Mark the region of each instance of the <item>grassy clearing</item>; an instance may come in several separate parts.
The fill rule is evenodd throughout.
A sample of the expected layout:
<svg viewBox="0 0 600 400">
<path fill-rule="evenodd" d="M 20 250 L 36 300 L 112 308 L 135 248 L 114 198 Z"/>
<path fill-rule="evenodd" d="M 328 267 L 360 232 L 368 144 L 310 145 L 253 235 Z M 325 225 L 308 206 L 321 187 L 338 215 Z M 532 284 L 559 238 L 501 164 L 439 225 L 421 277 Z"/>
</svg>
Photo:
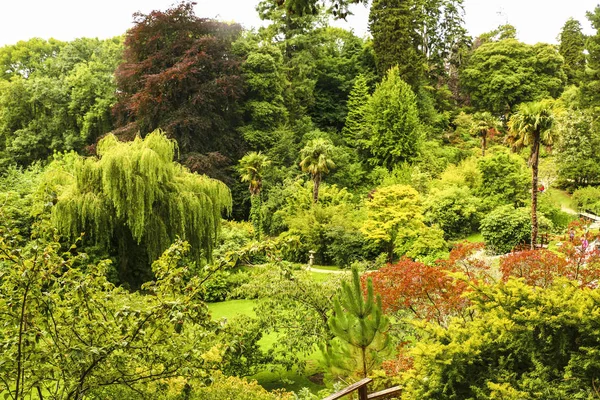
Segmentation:
<svg viewBox="0 0 600 400">
<path fill-rule="evenodd" d="M 315 394 L 326 387 L 310 381 L 309 377 L 322 371 L 320 364 L 322 357 L 320 351 L 316 349 L 313 353 L 306 357 L 307 363 L 305 370 L 301 375 L 297 370 L 286 371 L 280 369 L 266 370 L 249 378 L 256 379 L 261 386 L 268 390 L 280 389 L 282 388 L 289 391 L 298 391 L 305 386 Z M 252 317 L 256 316 L 254 308 L 260 305 L 259 300 L 253 299 L 242 299 L 240 300 L 232 300 L 216 303 L 209 303 L 208 307 L 213 320 L 218 320 L 222 318 L 231 319 L 239 315 L 246 315 Z M 277 333 L 271 333 L 263 336 L 259 343 L 262 350 L 266 351 L 273 347 L 277 340 Z M 329 273 L 311 272 L 311 276 L 318 282 L 322 282 L 336 275 Z"/>
<path fill-rule="evenodd" d="M 576 206 L 573 202 L 571 196 L 565 191 L 553 188 L 549 188 L 544 195 L 549 196 L 552 201 L 563 209 L 576 210 Z"/>
<path fill-rule="evenodd" d="M 477 233 L 473 233 L 465 238 L 468 242 L 475 243 L 483 243 L 484 241 L 484 239 L 481 233 L 479 232 L 475 232 Z"/>
</svg>

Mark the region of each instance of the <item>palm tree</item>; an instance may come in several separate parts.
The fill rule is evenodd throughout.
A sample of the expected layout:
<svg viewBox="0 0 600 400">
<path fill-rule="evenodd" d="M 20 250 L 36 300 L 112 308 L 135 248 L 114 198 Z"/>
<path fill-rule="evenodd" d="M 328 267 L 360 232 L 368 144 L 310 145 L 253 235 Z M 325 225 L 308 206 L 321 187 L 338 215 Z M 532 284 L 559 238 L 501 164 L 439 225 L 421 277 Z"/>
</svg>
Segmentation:
<svg viewBox="0 0 600 400">
<path fill-rule="evenodd" d="M 554 140 L 554 132 L 552 129 L 554 121 L 554 114 L 553 110 L 554 104 L 552 100 L 543 100 L 538 102 L 523 103 L 519 105 L 516 112 L 510 119 L 508 124 L 509 128 L 509 134 L 508 138 L 510 142 L 515 149 L 531 146 L 531 150 L 529 162 L 532 169 L 532 215 L 531 249 L 534 249 L 536 244 L 538 231 L 537 210 L 538 174 L 539 155 L 540 145 L 551 146 Z"/>
<path fill-rule="evenodd" d="M 250 217 L 254 226 L 257 239 L 260 240 L 262 227 L 261 214 L 261 194 L 263 174 L 264 169 L 270 164 L 267 156 L 262 154 L 259 152 L 250 152 L 240 159 L 238 169 L 241 176 L 241 181 L 250 183 L 248 188 L 251 196 L 251 208 Z"/>
<path fill-rule="evenodd" d="M 333 143 L 327 139 L 320 138 L 309 141 L 307 144 L 301 151 L 301 156 L 302 160 L 299 164 L 304 172 L 307 172 L 311 174 L 313 182 L 313 202 L 317 204 L 318 200 L 319 188 L 322 177 L 322 175 L 328 173 L 330 169 L 335 168 L 335 164 L 331 158 L 334 148 Z"/>
<path fill-rule="evenodd" d="M 489 112 L 479 112 L 474 114 L 474 123 L 470 133 L 474 136 L 477 136 L 481 138 L 482 156 L 485 156 L 485 152 L 486 148 L 487 140 L 490 135 L 498 132 L 501 126 L 500 121 Z"/>
</svg>

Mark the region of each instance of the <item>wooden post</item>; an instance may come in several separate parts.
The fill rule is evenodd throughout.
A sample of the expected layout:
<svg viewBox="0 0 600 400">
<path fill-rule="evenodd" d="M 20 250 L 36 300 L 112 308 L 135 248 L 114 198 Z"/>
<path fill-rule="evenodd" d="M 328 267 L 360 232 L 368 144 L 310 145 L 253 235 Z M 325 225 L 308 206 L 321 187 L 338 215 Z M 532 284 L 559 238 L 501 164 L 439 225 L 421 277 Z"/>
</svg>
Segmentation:
<svg viewBox="0 0 600 400">
<path fill-rule="evenodd" d="M 358 388 L 358 390 L 359 400 L 368 400 L 367 386 L 365 385 Z"/>
</svg>

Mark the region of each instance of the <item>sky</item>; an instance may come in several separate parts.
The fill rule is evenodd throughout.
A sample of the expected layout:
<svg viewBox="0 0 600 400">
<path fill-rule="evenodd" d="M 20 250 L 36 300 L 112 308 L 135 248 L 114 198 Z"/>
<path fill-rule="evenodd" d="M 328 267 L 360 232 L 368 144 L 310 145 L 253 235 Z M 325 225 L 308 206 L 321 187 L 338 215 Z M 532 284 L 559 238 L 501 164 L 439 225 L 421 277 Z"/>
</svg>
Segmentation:
<svg viewBox="0 0 600 400">
<path fill-rule="evenodd" d="M 32 0 L 24 1 L 0 0 L 0 46 L 11 44 L 34 37 L 47 39 L 51 37 L 66 41 L 79 37 L 98 37 L 102 39 L 122 34 L 132 26 L 132 14 L 137 11 L 147 13 L 155 9 L 163 10 L 173 4 L 174 0 Z M 517 28 L 519 39 L 530 44 L 540 42 L 555 43 L 561 28 L 569 16 L 581 21 L 585 34 L 593 32 L 585 16 L 585 12 L 594 9 L 600 0 L 464 0 L 466 26 L 469 32 L 473 36 L 489 31 L 501 24 L 510 23 Z M 197 0 L 196 12 L 198 16 L 238 22 L 247 27 L 258 26 L 262 23 L 258 18 L 255 7 L 259 0 Z M 355 15 L 348 18 L 347 22 L 339 21 L 334 24 L 354 31 L 359 37 L 367 34 L 368 9 L 360 4 L 351 8 Z"/>
</svg>

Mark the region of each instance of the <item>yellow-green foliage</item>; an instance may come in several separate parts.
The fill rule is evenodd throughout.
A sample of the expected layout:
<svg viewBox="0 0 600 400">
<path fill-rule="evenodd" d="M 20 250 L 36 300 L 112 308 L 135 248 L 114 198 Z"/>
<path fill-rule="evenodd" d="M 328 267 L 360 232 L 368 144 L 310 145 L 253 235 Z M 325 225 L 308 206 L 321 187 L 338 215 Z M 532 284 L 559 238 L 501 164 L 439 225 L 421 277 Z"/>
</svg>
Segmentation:
<svg viewBox="0 0 600 400">
<path fill-rule="evenodd" d="M 155 259 L 179 236 L 191 244 L 193 254 L 198 257 L 202 255 L 209 259 L 219 230 L 221 213 L 231 208 L 231 194 L 226 185 L 219 181 L 193 173 L 173 161 L 177 147 L 176 142 L 167 138 L 161 131 L 154 131 L 142 139 L 138 137 L 133 142 L 121 142 L 111 134 L 98 143 L 98 157 L 79 158 L 70 172 L 74 179 L 58 194 L 58 201 L 53 211 L 53 221 L 61 233 L 73 238 L 84 232 L 99 244 L 107 246 L 116 230 L 126 227 L 135 241 L 144 246 L 151 260 Z"/>
</svg>

